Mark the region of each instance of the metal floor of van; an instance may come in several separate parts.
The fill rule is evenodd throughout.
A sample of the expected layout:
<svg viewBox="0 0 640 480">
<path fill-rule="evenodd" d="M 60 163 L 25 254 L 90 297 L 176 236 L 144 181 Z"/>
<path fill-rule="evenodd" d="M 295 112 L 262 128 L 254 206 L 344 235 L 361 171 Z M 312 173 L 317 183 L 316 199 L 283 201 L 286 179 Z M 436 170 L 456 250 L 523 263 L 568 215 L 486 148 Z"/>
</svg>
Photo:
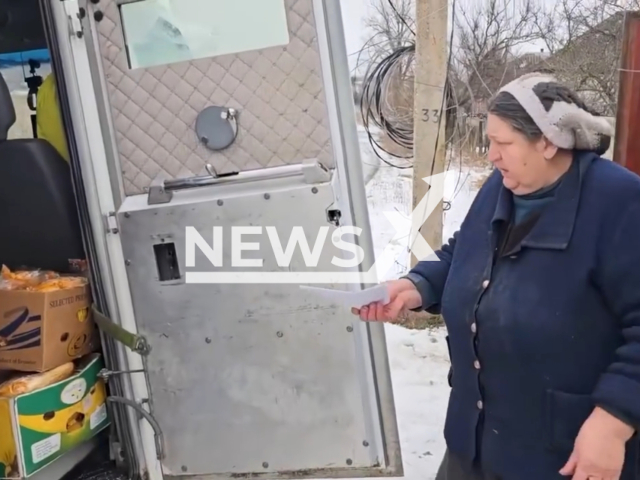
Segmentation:
<svg viewBox="0 0 640 480">
<path fill-rule="evenodd" d="M 109 458 L 108 448 L 102 448 L 98 447 L 83 460 L 59 480 L 129 480 L 128 475 L 117 470 L 114 464 Z"/>
</svg>

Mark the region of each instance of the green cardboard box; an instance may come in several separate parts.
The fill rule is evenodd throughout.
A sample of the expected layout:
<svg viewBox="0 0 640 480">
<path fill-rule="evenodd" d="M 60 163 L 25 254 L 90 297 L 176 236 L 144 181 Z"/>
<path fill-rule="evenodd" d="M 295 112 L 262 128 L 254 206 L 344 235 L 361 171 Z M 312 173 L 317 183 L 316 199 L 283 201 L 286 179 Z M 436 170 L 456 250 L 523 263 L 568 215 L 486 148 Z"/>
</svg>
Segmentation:
<svg viewBox="0 0 640 480">
<path fill-rule="evenodd" d="M 93 354 L 76 361 L 76 372 L 70 378 L 40 390 L 12 398 L 0 398 L 0 478 L 15 479 L 27 478 L 44 468 L 80 444 L 92 438 L 110 424 L 106 403 L 106 387 L 104 381 L 98 375 L 104 364 L 99 354 Z"/>
</svg>

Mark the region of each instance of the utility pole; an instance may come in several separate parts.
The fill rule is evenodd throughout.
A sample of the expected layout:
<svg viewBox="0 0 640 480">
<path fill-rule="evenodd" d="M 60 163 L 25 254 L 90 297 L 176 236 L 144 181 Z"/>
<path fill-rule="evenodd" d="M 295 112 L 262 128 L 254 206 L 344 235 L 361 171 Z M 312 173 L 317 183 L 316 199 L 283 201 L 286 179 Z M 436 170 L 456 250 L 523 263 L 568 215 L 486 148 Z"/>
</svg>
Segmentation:
<svg viewBox="0 0 640 480">
<path fill-rule="evenodd" d="M 414 210 L 430 189 L 423 178 L 445 172 L 446 147 L 445 143 L 446 119 L 446 109 L 445 90 L 448 62 L 447 48 L 448 20 L 448 0 L 416 0 L 416 36 L 414 104 L 414 153 L 413 176 L 413 206 Z M 441 201 L 419 230 L 432 249 L 437 250 L 441 246 L 443 239 L 443 210 Z M 411 231 L 411 242 L 416 238 L 417 232 Z M 412 256 L 411 261 L 412 267 L 419 260 Z"/>
</svg>

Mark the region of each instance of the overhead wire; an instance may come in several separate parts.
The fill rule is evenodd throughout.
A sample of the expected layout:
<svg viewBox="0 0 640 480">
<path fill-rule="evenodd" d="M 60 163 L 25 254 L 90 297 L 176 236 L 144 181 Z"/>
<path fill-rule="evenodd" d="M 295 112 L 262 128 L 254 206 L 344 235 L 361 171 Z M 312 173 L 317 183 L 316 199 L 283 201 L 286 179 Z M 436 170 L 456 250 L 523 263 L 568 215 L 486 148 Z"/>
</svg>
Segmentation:
<svg viewBox="0 0 640 480">
<path fill-rule="evenodd" d="M 394 168 L 408 169 L 413 167 L 414 124 L 413 119 L 413 80 L 407 88 L 411 92 L 410 109 L 405 117 L 399 116 L 399 107 L 390 98 L 398 99 L 400 87 L 415 60 L 415 32 L 391 0 L 386 0 L 393 12 L 414 37 L 409 43 L 393 50 L 376 61 L 369 58 L 369 66 L 363 78 L 360 100 L 360 113 L 367 138 L 376 156 L 384 163 Z M 441 127 L 442 117 L 448 113 L 449 109 L 445 107 L 450 86 L 448 78 L 452 61 L 452 47 L 455 25 L 452 24 L 449 54 L 446 70 L 446 82 L 437 126 Z M 406 155 L 397 153 L 382 145 L 373 132 L 374 127 L 385 135 L 396 145 L 407 151 Z M 366 49 L 370 49 L 375 36 L 367 42 L 359 54 L 359 58 Z M 440 129 L 439 127 L 434 152 L 434 159 L 440 139 Z M 405 160 L 403 165 L 398 164 L 391 159 Z M 456 0 L 453 0 L 454 24 Z M 434 166 L 432 161 L 432 171 Z"/>
</svg>

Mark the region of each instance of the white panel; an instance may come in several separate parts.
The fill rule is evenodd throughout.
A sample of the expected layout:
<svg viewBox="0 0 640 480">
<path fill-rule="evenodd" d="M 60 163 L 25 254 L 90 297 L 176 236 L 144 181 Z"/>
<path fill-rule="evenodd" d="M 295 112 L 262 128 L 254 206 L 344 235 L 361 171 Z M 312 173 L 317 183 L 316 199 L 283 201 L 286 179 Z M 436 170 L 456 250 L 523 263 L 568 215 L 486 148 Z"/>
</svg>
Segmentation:
<svg viewBox="0 0 640 480">
<path fill-rule="evenodd" d="M 123 27 L 131 68 L 143 68 L 159 65 L 280 46 L 288 44 L 290 39 L 284 0 L 238 0 L 231 2 L 224 0 L 144 0 L 144 1 L 122 5 L 121 10 Z"/>
</svg>

